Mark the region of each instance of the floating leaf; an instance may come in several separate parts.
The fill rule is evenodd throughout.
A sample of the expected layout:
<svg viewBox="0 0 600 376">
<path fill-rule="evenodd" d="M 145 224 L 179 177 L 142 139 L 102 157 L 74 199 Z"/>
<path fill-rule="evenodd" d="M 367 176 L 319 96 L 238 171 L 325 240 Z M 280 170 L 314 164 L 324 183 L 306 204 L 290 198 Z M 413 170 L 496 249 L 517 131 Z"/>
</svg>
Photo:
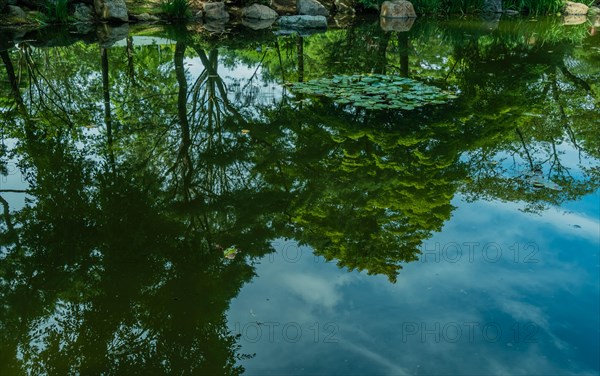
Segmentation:
<svg viewBox="0 0 600 376">
<path fill-rule="evenodd" d="M 235 259 L 235 258 L 239 251 L 238 250 L 235 246 L 232 246 L 223 251 L 224 255 L 225 258 L 230 259 Z"/>
</svg>

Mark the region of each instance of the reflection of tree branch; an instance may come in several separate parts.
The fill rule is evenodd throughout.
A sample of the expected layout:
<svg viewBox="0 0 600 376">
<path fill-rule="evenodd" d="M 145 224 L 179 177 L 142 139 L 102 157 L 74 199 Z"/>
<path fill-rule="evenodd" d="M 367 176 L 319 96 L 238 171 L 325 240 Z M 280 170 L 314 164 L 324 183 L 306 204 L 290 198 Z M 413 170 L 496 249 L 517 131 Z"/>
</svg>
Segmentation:
<svg viewBox="0 0 600 376">
<path fill-rule="evenodd" d="M 556 74 L 553 73 L 552 76 L 553 77 L 552 84 L 553 89 L 552 92 L 553 98 L 559 110 L 561 121 L 561 123 L 565 129 L 571 141 L 577 150 L 581 150 L 576 140 L 575 135 L 573 131 L 568 124 L 568 118 L 564 110 L 564 108 L 560 102 L 559 91 Z"/>
<path fill-rule="evenodd" d="M 69 111 L 56 101 L 46 92 L 40 83 L 40 78 L 48 89 L 57 99 L 62 97 L 52 85 L 50 81 L 44 76 L 33 61 L 27 48 L 25 51 L 25 61 L 30 80 L 30 93 L 33 86 L 35 87 L 39 96 L 39 105 L 48 110 L 70 127 L 72 128 L 74 125 L 69 117 Z M 52 105 L 62 113 L 55 111 L 45 103 L 44 98 L 51 102 Z"/>
<path fill-rule="evenodd" d="M 535 169 L 534 168 L 534 166 L 533 161 L 526 144 L 524 140 L 524 138 L 521 132 L 517 126 L 515 129 L 520 139 L 523 146 L 525 152 L 527 156 L 528 161 L 530 165 L 531 170 Z"/>
<path fill-rule="evenodd" d="M 255 70 L 251 77 L 249 79 L 245 86 L 242 89 L 243 92 L 252 81 L 255 77 L 259 69 L 262 65 L 268 51 L 266 48 L 265 51 Z"/>
<path fill-rule="evenodd" d="M 566 77 L 576 86 L 580 88 L 585 90 L 588 94 L 595 98 L 595 94 L 592 89 L 590 85 L 584 80 L 570 72 L 566 66 L 565 65 L 563 60 L 559 66 L 558 64 L 558 67 L 565 77 Z"/>
<path fill-rule="evenodd" d="M 228 99 L 227 95 L 227 91 L 223 82 L 217 71 L 215 66 L 211 63 L 204 50 L 196 46 L 192 47 L 196 52 L 201 60 L 202 64 L 208 72 L 208 78 L 213 79 L 221 96 L 222 104 L 239 120 L 241 120 L 242 116 L 231 104 Z"/>
</svg>

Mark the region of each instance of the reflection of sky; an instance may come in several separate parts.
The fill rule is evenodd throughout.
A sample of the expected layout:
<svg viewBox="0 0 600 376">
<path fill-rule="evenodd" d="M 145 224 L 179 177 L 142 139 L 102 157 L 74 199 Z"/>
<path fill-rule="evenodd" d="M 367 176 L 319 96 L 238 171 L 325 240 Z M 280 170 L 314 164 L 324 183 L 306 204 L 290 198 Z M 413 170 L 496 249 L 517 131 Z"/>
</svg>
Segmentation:
<svg viewBox="0 0 600 376">
<path fill-rule="evenodd" d="M 390 284 L 386 278 L 357 272 L 350 273 L 313 256 L 306 247 L 300 258 L 293 242 L 280 242 L 278 253 L 261 259 L 255 280 L 244 288 L 232 303 L 229 315 L 230 329 L 242 332 L 242 352 L 256 353 L 256 357 L 243 363 L 249 374 L 302 374 L 319 373 L 352 374 L 558 374 L 573 373 L 598 374 L 599 331 L 599 267 L 600 225 L 598 219 L 598 193 L 584 198 L 587 206 L 576 205 L 566 212 L 552 208 L 540 216 L 519 212 L 518 205 L 495 202 L 462 203 L 459 198 L 453 203 L 458 207 L 441 232 L 430 238 L 422 248 L 428 254 L 419 261 L 406 265 L 395 284 Z M 297 324 L 301 326 L 301 337 L 295 342 Z"/>
</svg>

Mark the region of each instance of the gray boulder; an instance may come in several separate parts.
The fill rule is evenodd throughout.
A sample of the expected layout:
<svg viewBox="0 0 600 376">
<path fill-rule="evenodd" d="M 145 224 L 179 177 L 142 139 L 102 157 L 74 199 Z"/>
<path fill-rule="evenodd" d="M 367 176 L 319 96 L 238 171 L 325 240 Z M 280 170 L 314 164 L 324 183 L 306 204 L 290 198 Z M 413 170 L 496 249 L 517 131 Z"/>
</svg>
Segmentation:
<svg viewBox="0 0 600 376">
<path fill-rule="evenodd" d="M 115 22 L 128 22 L 128 12 L 127 7 L 124 0 L 94 0 L 94 7 L 96 14 L 100 20 L 104 21 Z"/>
<path fill-rule="evenodd" d="M 380 16 L 388 18 L 417 18 L 413 5 L 409 1 L 401 0 L 395 0 L 393 1 L 386 1 L 382 3 L 380 10 Z"/>
<path fill-rule="evenodd" d="M 272 20 L 277 18 L 279 14 L 272 9 L 266 6 L 258 4 L 253 4 L 250 6 L 242 9 L 242 16 L 243 18 L 259 20 Z"/>
<path fill-rule="evenodd" d="M 225 6 L 224 2 L 216 2 L 212 3 L 203 3 L 203 10 L 205 19 L 210 20 L 228 20 L 230 16 L 228 12 L 225 10 Z"/>
<path fill-rule="evenodd" d="M 279 18 L 278 22 L 280 27 L 294 29 L 322 29 L 327 28 L 327 20 L 325 16 L 296 15 L 297 16 L 283 16 Z"/>
<path fill-rule="evenodd" d="M 79 3 L 75 5 L 73 16 L 73 19 L 78 23 L 92 23 L 94 20 L 94 12 L 91 6 Z"/>
<path fill-rule="evenodd" d="M 297 8 L 298 14 L 302 15 L 317 16 L 325 16 L 325 17 L 329 16 L 329 11 L 320 3 L 316 0 L 297 0 Z"/>
</svg>

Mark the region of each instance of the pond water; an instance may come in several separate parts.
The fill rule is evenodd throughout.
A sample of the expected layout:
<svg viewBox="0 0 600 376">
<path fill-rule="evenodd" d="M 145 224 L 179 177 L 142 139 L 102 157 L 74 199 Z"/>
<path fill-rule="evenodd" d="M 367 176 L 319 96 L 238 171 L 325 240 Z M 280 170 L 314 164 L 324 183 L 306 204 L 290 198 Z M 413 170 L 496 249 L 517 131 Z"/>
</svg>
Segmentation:
<svg viewBox="0 0 600 376">
<path fill-rule="evenodd" d="M 383 31 L 378 20 L 363 20 L 347 27 L 303 36 L 237 28 L 214 34 L 197 26 L 160 26 L 80 31 L 55 29 L 4 37 L 0 52 L 1 183 L 0 258 L 0 374 L 437 374 L 599 374 L 600 200 L 600 35 L 588 25 L 562 26 L 559 19 L 419 19 L 405 32 Z M 338 81 L 303 91 L 296 83 L 334 78 Z M 444 98 L 423 100 L 424 88 L 437 88 Z M 340 87 L 351 74 L 369 85 Z M 338 94 L 325 96 L 334 86 Z"/>
</svg>

